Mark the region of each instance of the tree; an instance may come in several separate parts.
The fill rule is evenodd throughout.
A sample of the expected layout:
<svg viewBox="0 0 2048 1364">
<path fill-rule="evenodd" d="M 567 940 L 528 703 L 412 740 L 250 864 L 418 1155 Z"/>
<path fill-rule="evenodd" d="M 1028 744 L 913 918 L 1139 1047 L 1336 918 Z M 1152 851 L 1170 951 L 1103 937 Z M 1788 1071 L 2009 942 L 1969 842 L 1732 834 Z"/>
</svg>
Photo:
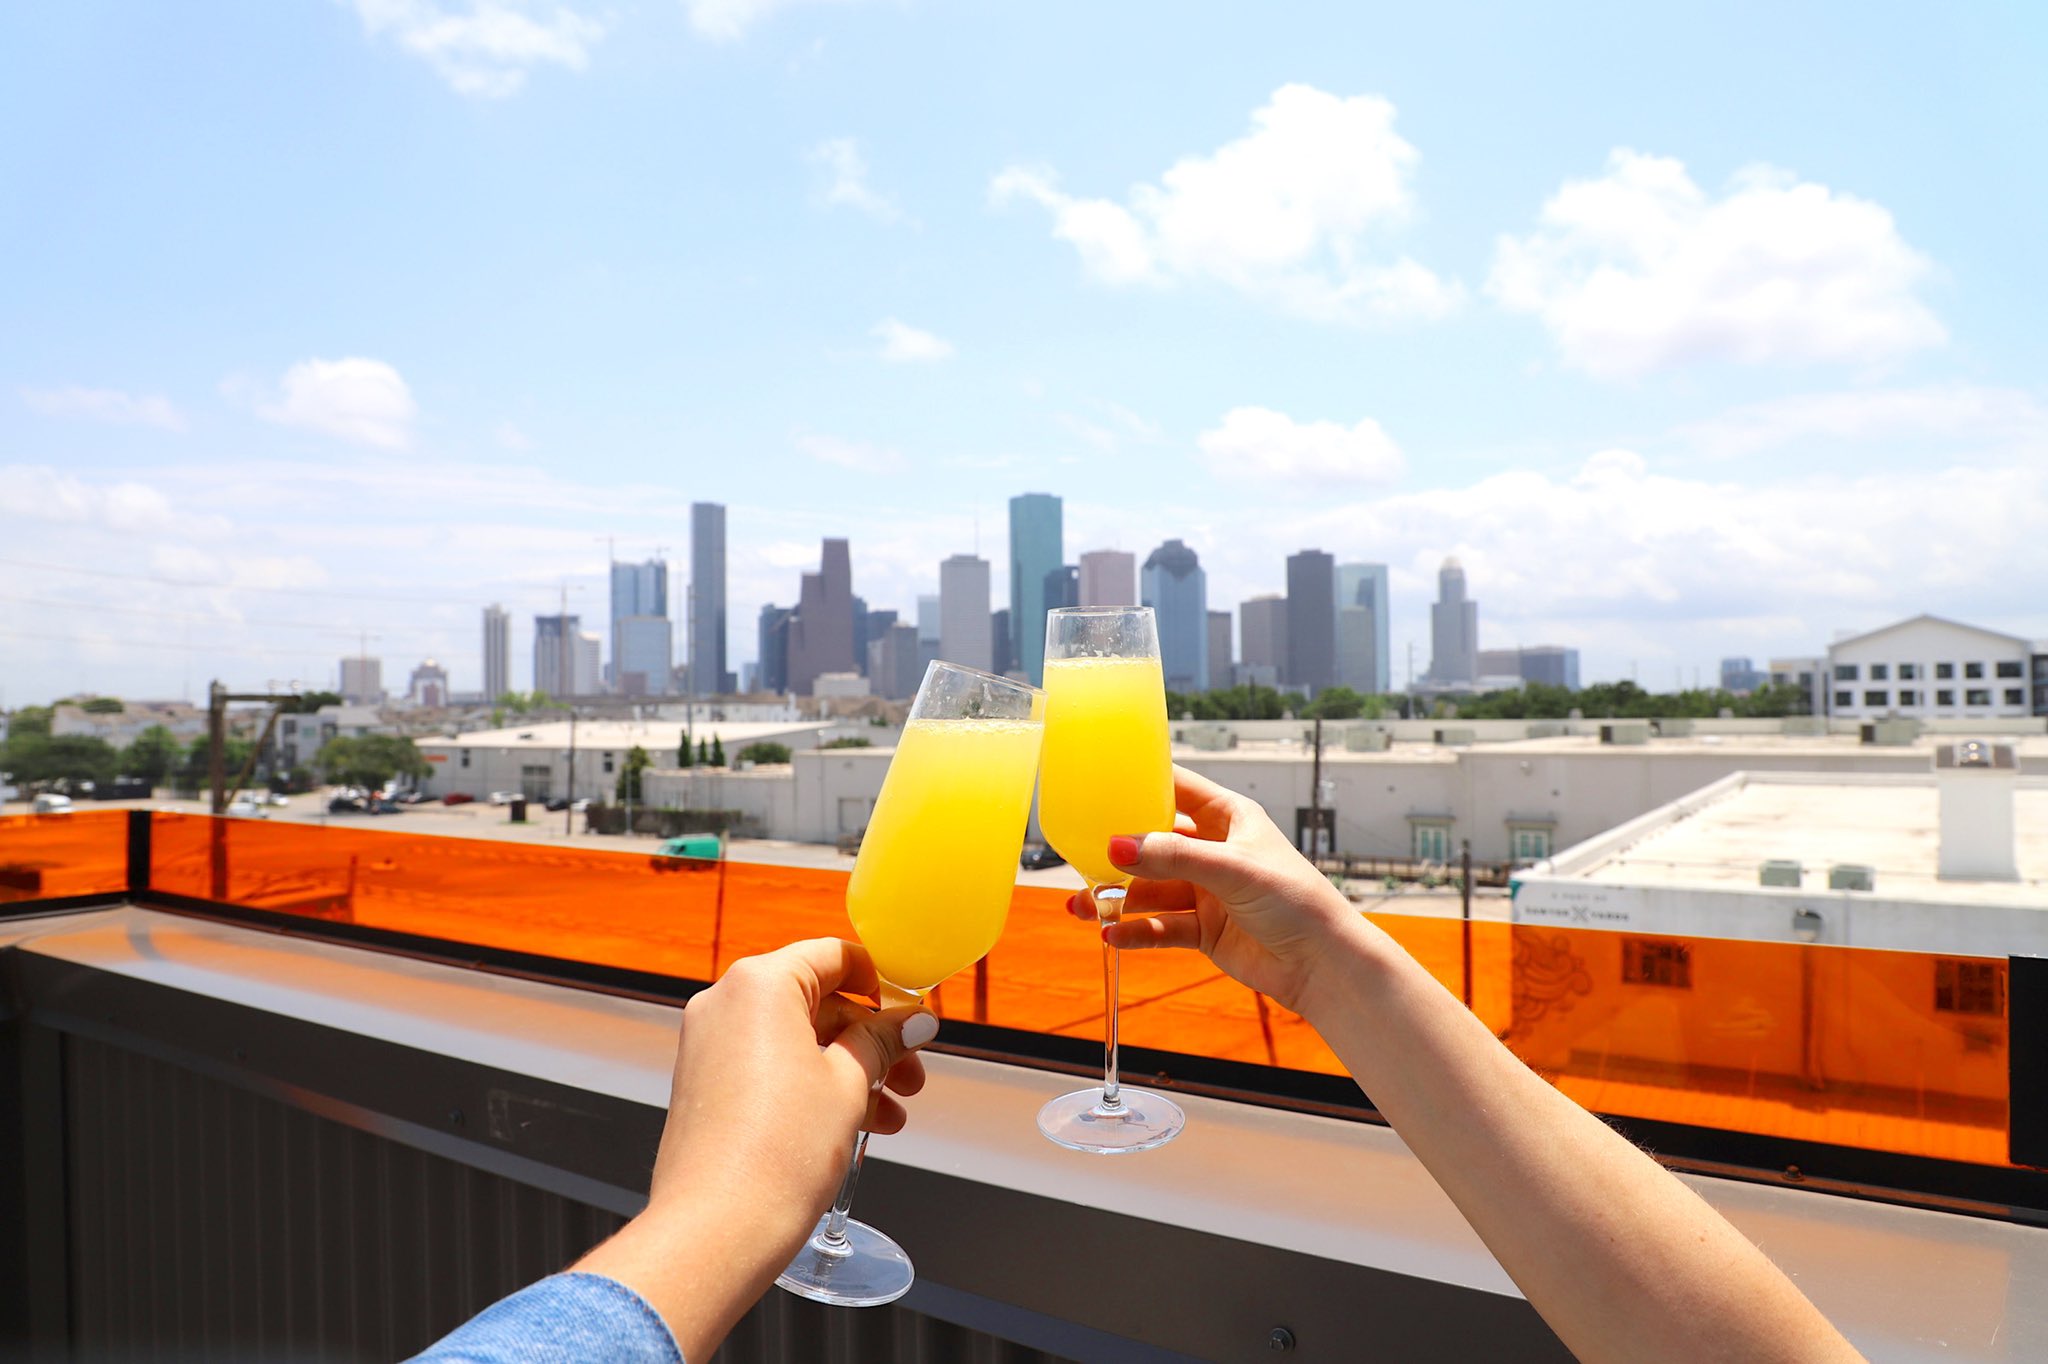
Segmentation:
<svg viewBox="0 0 2048 1364">
<path fill-rule="evenodd" d="M 741 750 L 738 756 L 740 760 L 761 764 L 787 764 L 793 759 L 791 749 L 786 745 L 764 741 L 749 745 Z"/>
<path fill-rule="evenodd" d="M 386 735 L 367 735 L 359 737 L 337 737 L 324 744 L 313 760 L 329 782 L 375 789 L 400 776 L 421 780 L 431 775 L 432 769 L 417 749 L 412 739 Z"/>
<path fill-rule="evenodd" d="M 183 746 L 167 727 L 152 725 L 140 733 L 135 740 L 121 755 L 121 769 L 128 775 L 145 779 L 153 786 L 165 782 L 183 754 Z"/>
<path fill-rule="evenodd" d="M 700 738 L 697 745 L 696 766 L 711 766 L 710 750 L 706 739 Z"/>
<path fill-rule="evenodd" d="M 714 734 L 712 738 L 712 746 L 710 756 L 710 765 L 716 768 L 724 768 L 727 764 L 726 756 L 723 749 L 722 741 L 718 735 Z"/>
<path fill-rule="evenodd" d="M 125 712 L 125 705 L 119 698 L 95 696 L 84 699 L 78 703 L 82 711 L 89 714 L 120 714 Z"/>
<path fill-rule="evenodd" d="M 872 743 L 868 738 L 860 736 L 834 738 L 819 746 L 824 749 L 847 749 L 872 747 Z"/>
<path fill-rule="evenodd" d="M 678 751 L 678 766 L 685 769 L 692 767 L 693 763 L 693 752 L 687 733 L 685 733 L 680 741 Z"/>
<path fill-rule="evenodd" d="M 341 705 L 343 699 L 339 693 L 328 691 L 311 691 L 301 693 L 293 700 L 281 703 L 280 709 L 285 713 L 313 714 L 327 705 Z"/>
<path fill-rule="evenodd" d="M 59 781 L 100 783 L 115 777 L 119 765 L 117 751 L 103 740 L 94 737 L 74 735 L 51 737 L 45 734 L 12 735 L 0 749 L 0 768 L 9 771 L 18 783 L 39 784 Z"/>
<path fill-rule="evenodd" d="M 49 737 L 55 708 L 46 706 L 22 706 L 13 713 L 9 722 L 8 735 L 10 739 L 36 736 Z"/>
<path fill-rule="evenodd" d="M 622 802 L 640 802 L 642 798 L 642 773 L 652 765 L 652 760 L 643 746 L 635 745 L 628 751 L 616 785 L 616 798 Z"/>
<path fill-rule="evenodd" d="M 187 750 L 183 761 L 176 769 L 176 784 L 181 790 L 202 791 L 208 788 L 210 781 L 211 739 L 203 735 Z M 223 748 L 223 766 L 227 781 L 231 784 L 247 764 L 253 745 L 249 739 L 229 736 Z"/>
<path fill-rule="evenodd" d="M 1374 706 L 1376 714 L 1378 698 L 1368 698 L 1347 687 L 1337 686 L 1327 688 L 1312 701 L 1300 709 L 1299 713 L 1303 718 L 1333 720 L 1357 718 L 1366 712 L 1369 705 Z"/>
</svg>

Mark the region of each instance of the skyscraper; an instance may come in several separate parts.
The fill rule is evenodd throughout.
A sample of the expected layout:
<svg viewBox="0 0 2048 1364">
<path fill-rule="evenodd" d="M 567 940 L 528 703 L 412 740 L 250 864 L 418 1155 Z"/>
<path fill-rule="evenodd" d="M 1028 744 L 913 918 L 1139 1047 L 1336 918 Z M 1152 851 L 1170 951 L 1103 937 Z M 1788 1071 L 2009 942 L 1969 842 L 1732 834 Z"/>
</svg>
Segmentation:
<svg viewBox="0 0 2048 1364">
<path fill-rule="evenodd" d="M 602 687 L 601 666 L 602 642 L 596 634 L 588 631 L 579 631 L 574 634 L 572 642 L 572 680 L 569 694 L 579 696 L 596 694 Z"/>
<path fill-rule="evenodd" d="M 1055 495 L 1027 492 L 1009 501 L 1010 590 L 1009 620 L 1012 657 L 1031 685 L 1043 684 L 1044 616 L 1050 605 L 1045 599 L 1046 576 L 1062 566 L 1064 555 L 1062 501 Z"/>
<path fill-rule="evenodd" d="M 1166 688 L 1173 691 L 1202 691 L 1208 689 L 1208 623 L 1205 576 L 1195 552 L 1177 538 L 1165 541 L 1147 557 L 1143 568 L 1141 604 L 1154 609 Z"/>
<path fill-rule="evenodd" d="M 535 616 L 533 688 L 556 698 L 575 694 L 576 666 L 573 641 L 581 635 L 580 616 L 556 614 Z"/>
<path fill-rule="evenodd" d="M 1075 607 L 1080 604 L 1077 565 L 1063 565 L 1046 573 L 1044 581 L 1044 606 L 1046 610 Z"/>
<path fill-rule="evenodd" d="M 614 621 L 612 689 L 620 694 L 635 696 L 668 694 L 671 690 L 673 647 L 673 624 L 666 615 L 631 615 Z"/>
<path fill-rule="evenodd" d="M 799 602 L 789 635 L 789 690 L 801 695 L 811 694 L 816 677 L 825 672 L 855 672 L 852 620 L 853 614 L 849 543 L 844 539 L 826 539 L 822 542 L 820 570 L 803 575 Z"/>
<path fill-rule="evenodd" d="M 1285 681 L 1288 653 L 1288 615 L 1286 598 L 1276 593 L 1258 595 L 1240 604 L 1240 663 L 1247 669 L 1267 668 L 1276 681 Z"/>
<path fill-rule="evenodd" d="M 1373 562 L 1338 564 L 1336 606 L 1339 612 L 1338 683 L 1368 695 L 1390 691 L 1390 637 L 1387 566 Z M 1341 612 L 1351 607 L 1363 607 L 1369 612 L 1366 635 L 1362 641 L 1357 637 L 1358 621 L 1352 623 L 1353 652 L 1346 656 Z"/>
<path fill-rule="evenodd" d="M 993 661 L 989 563 L 975 555 L 957 554 L 940 563 L 939 656 L 943 660 L 986 671 L 992 670 Z"/>
<path fill-rule="evenodd" d="M 412 671 L 408 684 L 407 697 L 413 704 L 423 707 L 439 707 L 448 704 L 449 689 L 447 672 L 434 658 L 428 658 Z"/>
<path fill-rule="evenodd" d="M 1136 578 L 1136 560 L 1133 554 L 1115 550 L 1098 550 L 1080 555 L 1078 576 L 1079 606 L 1132 606 L 1139 605 Z"/>
<path fill-rule="evenodd" d="M 768 604 L 760 609 L 757 626 L 758 654 L 756 686 L 761 691 L 779 694 L 789 691 L 789 636 L 791 619 L 794 613 L 791 609 Z"/>
<path fill-rule="evenodd" d="M 920 595 L 916 598 L 918 651 L 917 674 L 921 680 L 928 664 L 940 657 L 941 603 L 938 595 Z"/>
<path fill-rule="evenodd" d="M 1432 605 L 1432 659 L 1427 679 L 1437 687 L 1468 685 L 1476 678 L 1478 649 L 1477 602 L 1468 599 L 1465 575 L 1460 562 L 1453 556 L 1444 561 L 1439 574 L 1439 600 Z"/>
<path fill-rule="evenodd" d="M 511 688 L 509 669 L 509 614 L 499 605 L 493 604 L 483 611 L 483 694 L 486 704 L 494 703 Z"/>
<path fill-rule="evenodd" d="M 1001 676 L 1018 670 L 1013 652 L 1013 632 L 1011 626 L 1011 612 L 1006 608 L 991 613 L 991 645 L 992 663 L 989 670 Z"/>
<path fill-rule="evenodd" d="M 1210 609 L 1207 614 L 1208 634 L 1207 644 L 1208 662 L 1208 685 L 1212 690 L 1233 686 L 1232 620 L 1230 611 Z"/>
<path fill-rule="evenodd" d="M 1288 640 L 1286 678 L 1288 686 L 1305 689 L 1312 695 L 1336 684 L 1335 609 L 1335 568 L 1333 556 L 1318 550 L 1303 550 L 1287 558 Z"/>
<path fill-rule="evenodd" d="M 1579 689 L 1579 651 L 1571 646 L 1526 646 L 1520 650 L 1519 674 L 1525 682 L 1539 683 L 1575 691 Z"/>
<path fill-rule="evenodd" d="M 611 667 L 609 677 L 614 690 L 623 690 L 622 680 L 626 665 L 621 658 L 624 634 L 623 622 L 629 618 L 668 618 L 668 566 L 664 560 L 651 559 L 642 563 L 611 562 L 610 570 Z M 644 625 L 636 631 L 635 642 L 640 652 L 633 666 L 647 675 L 645 690 L 667 692 L 671 656 L 650 669 L 646 651 L 654 644 L 652 629 Z"/>
<path fill-rule="evenodd" d="M 386 698 L 381 682 L 381 659 L 367 656 L 343 657 L 340 664 L 340 690 L 343 700 L 348 704 L 379 705 Z"/>
<path fill-rule="evenodd" d="M 908 622 L 893 621 L 871 639 L 869 647 L 869 672 L 871 691 L 876 695 L 892 701 L 914 697 L 922 678 L 923 668 L 919 658 L 919 641 L 916 627 Z"/>
<path fill-rule="evenodd" d="M 724 505 L 705 502 L 691 504 L 691 575 L 688 588 L 687 653 L 689 691 L 698 695 L 731 692 L 736 682 L 727 665 L 726 527 Z"/>
</svg>

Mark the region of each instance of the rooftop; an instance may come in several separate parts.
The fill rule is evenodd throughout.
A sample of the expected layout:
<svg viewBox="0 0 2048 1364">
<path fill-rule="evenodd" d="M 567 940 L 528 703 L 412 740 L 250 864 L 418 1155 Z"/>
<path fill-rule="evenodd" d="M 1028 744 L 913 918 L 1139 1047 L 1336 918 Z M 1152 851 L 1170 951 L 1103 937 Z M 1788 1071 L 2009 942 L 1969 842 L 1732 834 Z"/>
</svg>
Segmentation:
<svg viewBox="0 0 2048 1364">
<path fill-rule="evenodd" d="M 636 745 L 650 749 L 676 749 L 686 728 L 681 721 L 648 721 L 580 720 L 574 723 L 575 746 L 586 749 L 627 749 Z M 553 720 L 457 735 L 422 738 L 418 742 L 422 747 L 568 749 L 571 741 L 571 721 Z M 707 742 L 715 736 L 727 747 L 803 733 L 813 734 L 833 727 L 829 722 L 802 721 L 740 722 L 707 722 L 699 720 L 690 731 Z"/>
</svg>

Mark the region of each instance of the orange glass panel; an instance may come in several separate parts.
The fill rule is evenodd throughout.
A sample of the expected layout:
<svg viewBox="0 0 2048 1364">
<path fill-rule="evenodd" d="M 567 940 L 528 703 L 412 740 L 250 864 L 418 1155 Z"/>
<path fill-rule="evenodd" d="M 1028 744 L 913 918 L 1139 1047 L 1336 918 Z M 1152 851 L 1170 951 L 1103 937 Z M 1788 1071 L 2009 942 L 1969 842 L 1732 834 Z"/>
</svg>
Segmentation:
<svg viewBox="0 0 2048 1364">
<path fill-rule="evenodd" d="M 1798 944 L 1671 938 L 1377 913 L 1368 916 L 1462 999 L 1525 1060 L 1585 1107 L 1606 1113 L 1990 1164 L 2005 1164 L 2006 1055 L 2003 962 Z M 152 883 L 161 890 L 466 943 L 706 981 L 737 958 L 817 935 L 849 936 L 843 871 L 731 862 L 703 863 L 628 853 L 407 834 L 397 830 L 155 815 Z M 1306 1022 L 1230 980 L 1195 952 L 1141 952 L 1123 956 L 1123 1037 L 1127 1045 L 1326 1074 L 1343 1068 Z M 1065 891 L 1018 886 L 1005 934 L 987 959 L 982 1001 L 973 970 L 942 983 L 931 999 L 938 1012 L 1007 1027 L 1092 1040 L 1102 1033 L 1100 938 L 1064 913 Z"/>
<path fill-rule="evenodd" d="M 29 900 L 124 891 L 127 887 L 127 812 L 123 810 L 89 810 L 59 815 L 29 815 L 0 817 L 0 902 Z"/>
</svg>

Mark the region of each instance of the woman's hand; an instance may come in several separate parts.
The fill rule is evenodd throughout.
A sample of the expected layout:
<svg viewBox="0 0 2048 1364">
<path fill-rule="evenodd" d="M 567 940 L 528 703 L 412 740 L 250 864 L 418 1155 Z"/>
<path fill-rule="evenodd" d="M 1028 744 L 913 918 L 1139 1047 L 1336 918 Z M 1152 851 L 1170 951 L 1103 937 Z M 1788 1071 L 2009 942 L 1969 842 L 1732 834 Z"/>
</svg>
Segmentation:
<svg viewBox="0 0 2048 1364">
<path fill-rule="evenodd" d="M 728 1330 L 792 1258 L 839 1187 L 858 1128 L 893 1133 L 905 1124 L 903 1107 L 885 1090 L 909 1097 L 922 1088 L 926 1074 L 914 1049 L 933 1039 L 938 1021 L 922 1008 L 894 1008 L 875 1013 L 837 992 L 874 995 L 880 984 L 868 954 L 855 943 L 819 938 L 739 961 L 685 1007 L 667 1122 L 661 1138 L 647 1209 L 574 1267 L 626 1282 L 666 1319 L 687 1359 L 709 1359 Z"/>
<path fill-rule="evenodd" d="M 1198 948 L 1234 979 L 1298 1012 L 1317 963 L 1335 935 L 1360 921 L 1356 911 L 1290 843 L 1255 802 L 1176 765 L 1174 769 L 1176 806 L 1193 833 L 1159 833 L 1111 839 L 1110 861 L 1136 874 L 1119 922 L 1105 927 L 1106 940 L 1121 949 Z M 1096 918 L 1093 900 L 1083 891 L 1070 900 L 1070 911 L 1083 920 Z"/>
</svg>

